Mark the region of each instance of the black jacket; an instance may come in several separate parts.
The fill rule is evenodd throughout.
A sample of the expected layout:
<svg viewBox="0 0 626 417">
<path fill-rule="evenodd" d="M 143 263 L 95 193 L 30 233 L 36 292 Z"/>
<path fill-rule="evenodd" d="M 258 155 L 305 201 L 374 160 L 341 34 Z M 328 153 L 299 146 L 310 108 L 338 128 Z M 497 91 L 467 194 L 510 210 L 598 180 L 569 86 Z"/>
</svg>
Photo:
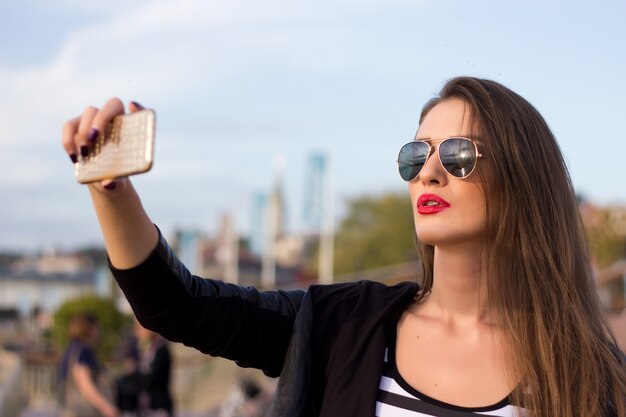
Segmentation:
<svg viewBox="0 0 626 417">
<path fill-rule="evenodd" d="M 395 326 L 400 316 L 413 299 L 418 289 L 417 283 L 404 283 L 391 287 L 368 281 L 312 287 L 306 290 L 260 292 L 251 287 L 243 287 L 193 276 L 175 256 L 162 236 L 157 246 L 146 261 L 133 269 L 125 270 L 111 269 L 141 323 L 170 339 L 196 348 L 205 353 L 234 360 L 241 366 L 260 368 L 267 376 L 281 376 L 271 415 L 289 417 L 374 415 L 375 406 L 389 326 Z"/>
</svg>

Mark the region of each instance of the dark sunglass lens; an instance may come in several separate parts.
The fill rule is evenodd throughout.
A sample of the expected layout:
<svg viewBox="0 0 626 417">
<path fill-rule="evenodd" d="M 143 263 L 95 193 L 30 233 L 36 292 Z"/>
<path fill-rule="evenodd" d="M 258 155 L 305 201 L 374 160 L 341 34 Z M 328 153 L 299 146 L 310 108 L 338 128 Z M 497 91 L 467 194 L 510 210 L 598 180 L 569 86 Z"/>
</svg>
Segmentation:
<svg viewBox="0 0 626 417">
<path fill-rule="evenodd" d="M 430 146 L 424 142 L 415 141 L 408 143 L 401 148 L 398 158 L 398 166 L 401 177 L 406 181 L 410 181 L 418 175 L 425 163 L 428 157 Z"/>
<path fill-rule="evenodd" d="M 459 178 L 465 177 L 471 173 L 476 163 L 476 149 L 474 145 L 470 140 L 459 138 L 453 138 L 442 142 L 439 148 L 439 157 L 444 168 L 452 175 Z"/>
</svg>

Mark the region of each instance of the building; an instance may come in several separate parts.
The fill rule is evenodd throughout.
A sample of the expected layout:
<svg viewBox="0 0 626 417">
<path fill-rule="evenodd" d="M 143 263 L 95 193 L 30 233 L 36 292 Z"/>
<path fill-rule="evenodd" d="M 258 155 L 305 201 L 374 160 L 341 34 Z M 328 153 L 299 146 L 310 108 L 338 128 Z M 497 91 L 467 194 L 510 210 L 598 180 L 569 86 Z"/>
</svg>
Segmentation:
<svg viewBox="0 0 626 417">
<path fill-rule="evenodd" d="M 105 265 L 96 265 L 86 257 L 75 255 L 60 255 L 52 252 L 41 255 L 22 258 L 9 266 L 0 267 L 0 308 L 6 310 L 14 309 L 22 316 L 28 315 L 36 309 L 47 312 L 55 311 L 64 301 L 87 294 L 110 295 L 112 286 L 109 272 Z"/>
<path fill-rule="evenodd" d="M 303 214 L 303 223 L 307 232 L 311 233 L 318 234 L 322 227 L 322 224 L 328 191 L 328 159 L 326 155 L 322 153 L 313 153 L 308 156 L 306 167 L 304 189 Z"/>
</svg>

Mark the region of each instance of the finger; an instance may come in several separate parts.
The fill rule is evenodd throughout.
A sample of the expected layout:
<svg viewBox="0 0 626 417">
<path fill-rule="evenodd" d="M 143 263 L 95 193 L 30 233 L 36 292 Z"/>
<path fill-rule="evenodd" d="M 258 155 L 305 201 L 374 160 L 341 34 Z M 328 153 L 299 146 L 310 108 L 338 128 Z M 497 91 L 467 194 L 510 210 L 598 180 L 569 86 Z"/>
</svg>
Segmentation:
<svg viewBox="0 0 626 417">
<path fill-rule="evenodd" d="M 81 118 L 80 119 L 79 127 L 74 139 L 77 147 L 80 151 L 80 155 L 84 157 L 88 155 L 90 146 L 97 138 L 97 134 L 95 138 L 91 127 L 92 123 L 99 110 L 91 105 L 85 109 Z"/>
<path fill-rule="evenodd" d="M 111 179 L 105 179 L 97 183 L 91 183 L 90 186 L 95 186 L 99 190 L 105 190 L 110 193 L 116 190 L 122 190 L 128 187 L 130 181 L 128 177 L 119 177 Z"/>
<path fill-rule="evenodd" d="M 105 189 L 111 191 L 117 188 L 117 183 L 115 179 L 106 179 L 101 181 L 101 186 Z"/>
<path fill-rule="evenodd" d="M 129 108 L 130 112 L 135 112 L 140 111 L 146 109 L 142 105 L 135 101 L 131 101 L 130 103 L 129 101 Z"/>
<path fill-rule="evenodd" d="M 78 130 L 79 125 L 80 121 L 80 116 L 70 120 L 65 123 L 62 130 L 62 144 L 65 150 L 73 163 L 76 163 L 78 160 L 78 149 L 74 140 L 75 135 Z"/>
<path fill-rule="evenodd" d="M 94 116 L 90 124 L 87 135 L 88 135 L 88 141 L 95 142 L 101 133 L 105 132 L 108 125 L 114 117 L 119 115 L 124 114 L 124 106 L 121 100 L 117 98 L 110 98 L 100 109 Z"/>
</svg>

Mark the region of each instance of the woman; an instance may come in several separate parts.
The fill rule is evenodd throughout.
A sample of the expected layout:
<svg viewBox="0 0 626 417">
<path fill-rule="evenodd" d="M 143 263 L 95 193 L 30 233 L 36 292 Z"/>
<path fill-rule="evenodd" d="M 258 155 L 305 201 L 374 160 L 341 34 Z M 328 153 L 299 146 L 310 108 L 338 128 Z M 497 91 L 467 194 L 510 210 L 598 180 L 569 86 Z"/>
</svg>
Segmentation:
<svg viewBox="0 0 626 417">
<path fill-rule="evenodd" d="M 140 415 L 151 417 L 167 417 L 172 415 L 173 407 L 173 403 L 170 391 L 171 367 L 171 355 L 167 342 L 163 337 L 156 333 L 143 327 L 140 323 L 135 322 L 135 334 L 137 338 L 139 350 L 138 372 L 140 377 L 141 384 L 140 397 L 140 405 L 143 409 Z"/>
<path fill-rule="evenodd" d="M 110 388 L 99 383 L 101 375 L 101 368 L 94 351 L 94 347 L 99 337 L 99 325 L 96 317 L 86 313 L 79 313 L 70 320 L 68 331 L 71 341 L 65 352 L 62 360 L 60 373 L 63 387 L 63 407 L 62 416 L 67 417 L 117 417 L 118 411 L 107 397 L 107 392 Z"/>
<path fill-rule="evenodd" d="M 400 174 L 408 183 L 424 274 L 423 286 L 408 282 L 389 287 L 371 281 L 312 287 L 305 291 L 261 292 L 195 277 L 179 262 L 144 210 L 128 178 L 112 179 L 89 187 L 108 251 L 112 270 L 143 325 L 207 353 L 236 360 L 239 365 L 261 368 L 268 376 L 281 376 L 271 416 L 396 416 L 531 415 L 539 417 L 608 416 L 626 417 L 624 362 L 599 311 L 590 271 L 586 244 L 570 179 L 556 142 L 541 116 L 527 101 L 497 82 L 460 76 L 447 82 L 439 96 L 424 106 L 416 139 L 403 147 L 398 158 Z M 113 98 L 100 109 L 90 108 L 64 126 L 63 145 L 73 161 L 80 150 L 83 155 L 111 118 L 124 112 L 122 102 Z M 135 103 L 130 103 L 131 112 L 141 108 Z"/>
<path fill-rule="evenodd" d="M 156 417 L 167 417 L 173 414 L 173 402 L 170 392 L 171 370 L 171 354 L 166 340 L 156 333 L 147 329 L 135 320 L 133 329 L 134 339 L 125 355 L 125 372 L 116 380 L 117 394 L 117 405 L 123 416 Z"/>
</svg>

